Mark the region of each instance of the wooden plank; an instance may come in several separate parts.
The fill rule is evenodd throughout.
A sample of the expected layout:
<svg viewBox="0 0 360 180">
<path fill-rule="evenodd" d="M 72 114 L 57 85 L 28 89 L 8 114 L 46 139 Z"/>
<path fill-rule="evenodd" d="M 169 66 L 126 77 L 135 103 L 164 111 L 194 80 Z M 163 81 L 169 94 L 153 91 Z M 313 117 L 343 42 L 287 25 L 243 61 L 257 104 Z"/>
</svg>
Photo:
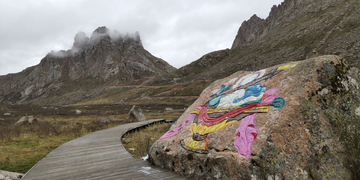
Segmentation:
<svg viewBox="0 0 360 180">
<path fill-rule="evenodd" d="M 185 179 L 185 177 L 157 167 L 151 166 L 148 162 L 133 158 L 131 154 L 127 152 L 121 143 L 121 136 L 129 130 L 134 130 L 141 126 L 143 126 L 151 123 L 164 122 L 166 121 L 162 119 L 126 124 L 112 128 L 95 132 L 68 142 L 55 149 L 33 167 L 22 179 L 25 180 L 38 180 L 77 179 L 81 180 L 86 179 L 92 180 L 93 179 L 155 179 Z"/>
</svg>

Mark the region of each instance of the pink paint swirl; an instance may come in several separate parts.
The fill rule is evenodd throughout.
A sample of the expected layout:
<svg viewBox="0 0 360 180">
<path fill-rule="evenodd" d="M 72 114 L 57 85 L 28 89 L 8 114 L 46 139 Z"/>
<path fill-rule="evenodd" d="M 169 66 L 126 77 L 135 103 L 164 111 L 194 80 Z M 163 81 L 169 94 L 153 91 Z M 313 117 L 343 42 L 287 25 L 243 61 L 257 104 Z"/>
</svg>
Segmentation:
<svg viewBox="0 0 360 180">
<path fill-rule="evenodd" d="M 195 114 L 190 114 L 183 122 L 181 125 L 174 129 L 164 134 L 164 135 L 159 138 L 159 140 L 164 139 L 175 136 L 186 124 L 187 123 L 195 117 Z"/>
<path fill-rule="evenodd" d="M 257 127 L 255 125 L 255 121 L 256 113 L 251 115 L 250 115 L 242 119 L 242 121 L 239 127 L 236 132 L 235 141 L 234 139 L 234 144 L 237 149 L 239 154 L 248 158 L 250 157 L 252 149 L 252 145 L 256 137 L 257 137 L 258 131 Z"/>
</svg>

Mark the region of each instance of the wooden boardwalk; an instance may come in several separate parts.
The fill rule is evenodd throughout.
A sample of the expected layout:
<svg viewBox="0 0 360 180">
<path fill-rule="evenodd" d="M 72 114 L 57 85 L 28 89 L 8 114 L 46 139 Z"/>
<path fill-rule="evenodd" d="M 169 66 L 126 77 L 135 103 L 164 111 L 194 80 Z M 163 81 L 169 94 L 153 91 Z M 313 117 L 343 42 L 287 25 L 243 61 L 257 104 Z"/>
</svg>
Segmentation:
<svg viewBox="0 0 360 180">
<path fill-rule="evenodd" d="M 149 120 L 149 121 L 126 124 L 112 128 L 95 132 L 68 142 L 55 149 L 33 167 L 21 180 L 47 180 L 70 179 L 88 180 L 97 179 L 107 179 L 126 180 L 149 179 L 153 180 L 164 179 L 186 179 L 184 177 L 169 171 L 156 167 L 152 166 L 146 161 L 133 158 L 131 154 L 127 152 L 121 143 L 121 136 L 128 131 L 151 123 L 161 122 L 165 120 Z"/>
</svg>

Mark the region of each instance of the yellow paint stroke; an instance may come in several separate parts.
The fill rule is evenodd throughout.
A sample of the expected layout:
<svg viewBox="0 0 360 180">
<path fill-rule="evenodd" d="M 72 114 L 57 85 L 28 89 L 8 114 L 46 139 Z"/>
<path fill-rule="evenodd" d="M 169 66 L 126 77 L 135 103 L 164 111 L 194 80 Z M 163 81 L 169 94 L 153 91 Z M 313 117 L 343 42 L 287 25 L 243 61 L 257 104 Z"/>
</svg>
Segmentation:
<svg viewBox="0 0 360 180">
<path fill-rule="evenodd" d="M 208 150 L 207 143 L 208 139 L 206 138 L 205 140 L 201 141 L 196 141 L 191 138 L 193 137 L 189 137 L 185 139 L 184 138 L 184 142 L 185 146 L 186 146 L 192 149 L 197 150 L 201 150 L 206 151 Z"/>
<path fill-rule="evenodd" d="M 285 65 L 278 68 L 278 70 L 282 70 L 291 69 L 295 67 L 297 65 L 295 64 L 291 65 Z"/>
<path fill-rule="evenodd" d="M 244 113 L 268 113 L 269 111 L 269 107 L 267 106 L 263 106 L 261 107 L 255 107 L 249 110 L 244 111 Z"/>
<path fill-rule="evenodd" d="M 209 127 L 204 125 L 200 124 L 193 123 L 190 128 L 191 132 L 195 134 L 195 133 L 198 134 L 203 135 L 215 132 L 220 130 L 238 121 L 234 121 L 226 122 L 229 120 L 226 120 L 220 123 Z"/>
<path fill-rule="evenodd" d="M 212 108 L 207 109 L 207 114 L 219 113 L 226 112 L 234 110 L 241 108 L 242 107 L 223 107 L 225 108 L 221 108 L 211 109 Z M 264 113 L 268 113 L 269 111 L 269 107 L 267 106 L 264 106 L 260 107 L 255 107 L 249 110 L 244 111 L 244 113 L 257 113 L 255 112 Z M 199 115 L 200 111 L 199 109 L 196 109 L 192 111 L 191 114 L 194 114 Z"/>
<path fill-rule="evenodd" d="M 238 109 L 239 108 L 241 107 L 224 107 L 222 108 L 214 108 L 216 109 L 211 108 L 207 109 L 207 114 L 211 114 L 216 113 L 226 112 Z M 197 116 L 200 112 L 200 110 L 198 109 L 196 109 L 192 111 L 191 114 L 197 114 Z"/>
</svg>

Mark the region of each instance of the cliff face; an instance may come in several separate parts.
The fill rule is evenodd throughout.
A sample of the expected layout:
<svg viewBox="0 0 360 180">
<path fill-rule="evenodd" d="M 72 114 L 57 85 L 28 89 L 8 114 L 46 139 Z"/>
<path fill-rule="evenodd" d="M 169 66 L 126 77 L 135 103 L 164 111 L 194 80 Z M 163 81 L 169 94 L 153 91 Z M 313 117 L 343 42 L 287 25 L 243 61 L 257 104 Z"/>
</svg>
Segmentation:
<svg viewBox="0 0 360 180">
<path fill-rule="evenodd" d="M 73 83 L 82 81 L 84 79 L 95 79 L 94 86 L 98 82 L 104 83 L 108 81 L 129 82 L 140 80 L 144 77 L 151 76 L 156 76 L 166 74 L 176 69 L 163 60 L 152 56 L 149 52 L 144 49 L 138 31 L 133 35 L 122 35 L 115 31 L 111 32 L 105 27 L 98 27 L 92 34 L 90 38 L 86 36 L 82 31 L 75 35 L 73 46 L 70 50 L 64 51 L 52 52 L 48 54 L 41 60 L 40 64 L 29 68 L 17 74 L 12 74 L 0 77 L 0 102 L 9 103 L 20 103 L 35 99 L 46 98 L 49 92 L 56 91 Z"/>
</svg>

